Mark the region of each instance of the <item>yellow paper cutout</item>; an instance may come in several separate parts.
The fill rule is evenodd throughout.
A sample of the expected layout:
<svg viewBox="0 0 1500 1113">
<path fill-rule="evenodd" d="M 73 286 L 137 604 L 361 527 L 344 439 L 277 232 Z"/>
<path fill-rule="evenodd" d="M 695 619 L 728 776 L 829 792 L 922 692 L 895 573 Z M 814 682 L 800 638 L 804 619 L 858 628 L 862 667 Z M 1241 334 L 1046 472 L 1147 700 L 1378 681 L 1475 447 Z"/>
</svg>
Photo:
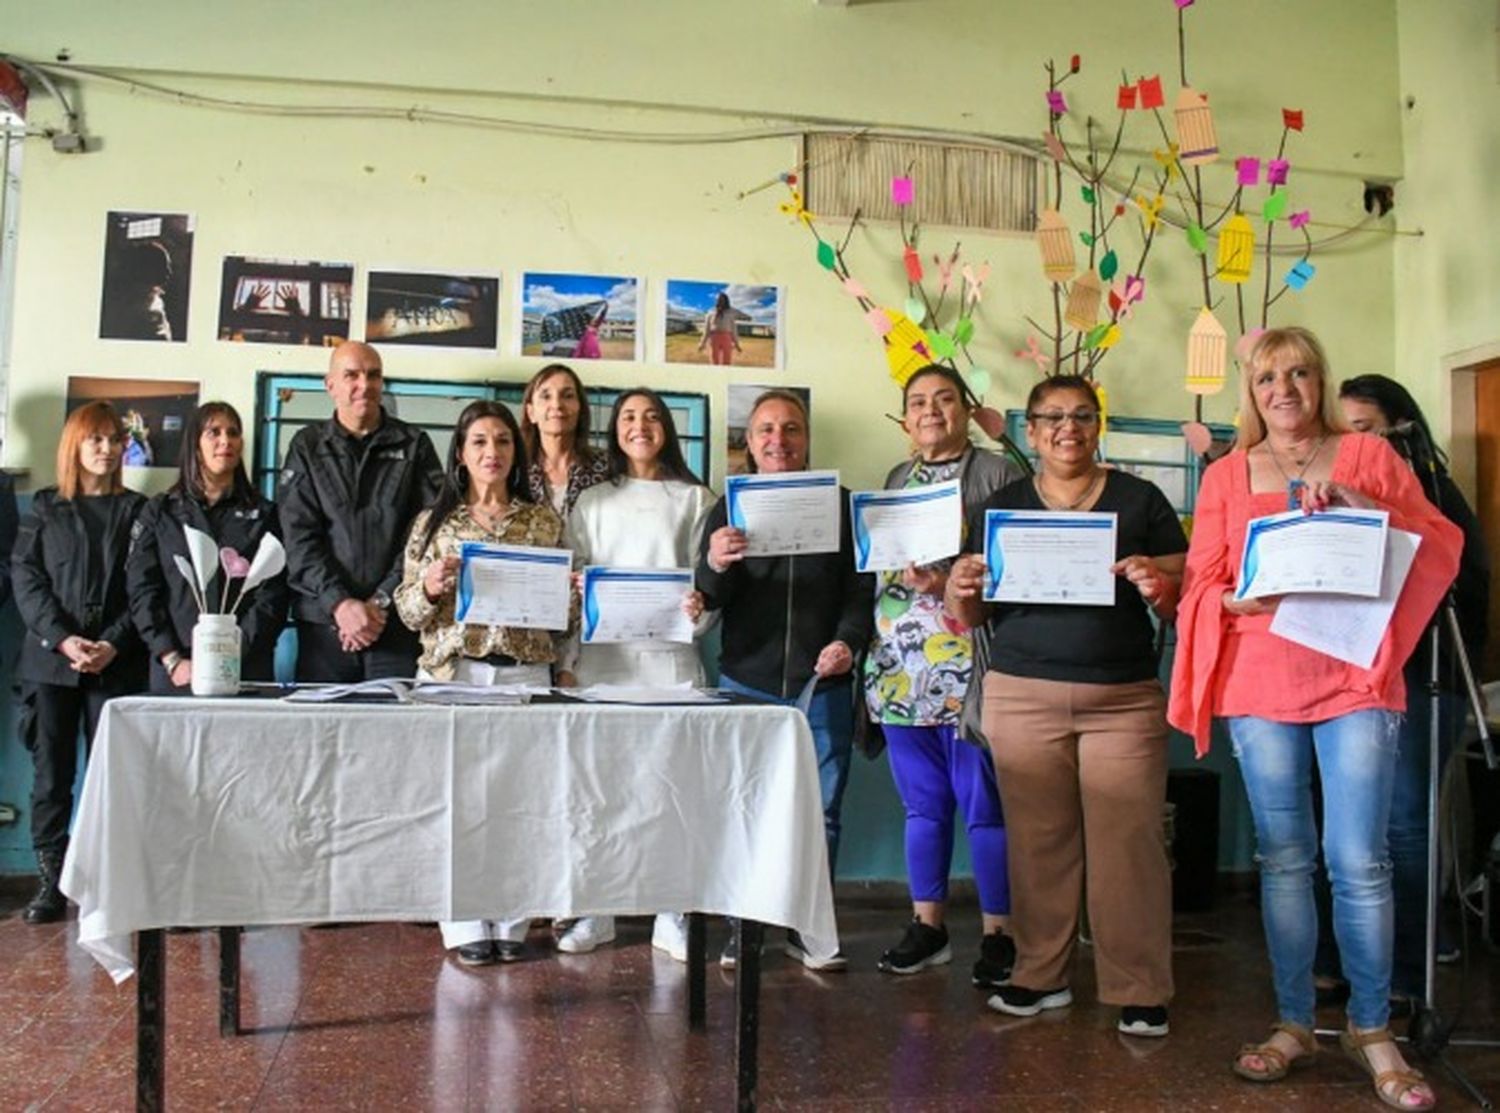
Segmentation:
<svg viewBox="0 0 1500 1113">
<path fill-rule="evenodd" d="M 1166 172 L 1168 182 L 1172 181 L 1178 175 L 1178 160 L 1179 147 L 1176 142 L 1169 142 L 1167 149 L 1157 149 L 1153 151 L 1153 157 L 1163 168 Z"/>
<path fill-rule="evenodd" d="M 1217 160 L 1219 151 L 1212 115 L 1206 98 L 1186 85 L 1179 93 L 1174 111 L 1177 127 L 1181 162 L 1186 165 L 1195 166 L 1207 164 Z"/>
<path fill-rule="evenodd" d="M 1148 230 L 1155 227 L 1159 221 L 1159 215 L 1164 205 L 1164 195 L 1158 193 L 1155 198 L 1149 201 L 1142 195 L 1137 195 L 1134 199 L 1135 203 L 1141 210 L 1144 226 Z"/>
<path fill-rule="evenodd" d="M 884 337 L 886 347 L 885 352 L 890 370 L 890 376 L 899 386 L 904 387 L 909 377 L 922 367 L 933 362 L 931 345 L 925 332 L 908 317 L 893 309 L 885 309 L 892 323 L 892 328 Z"/>
<path fill-rule="evenodd" d="M 1218 278 L 1227 283 L 1236 284 L 1245 282 L 1250 276 L 1255 246 L 1255 239 L 1252 225 L 1246 216 L 1240 212 L 1230 219 L 1219 234 L 1217 258 Z"/>
<path fill-rule="evenodd" d="M 1097 348 L 1101 350 L 1107 350 L 1114 346 L 1120 339 L 1122 334 L 1118 324 L 1111 324 L 1097 344 Z"/>
<path fill-rule="evenodd" d="M 1220 392 L 1225 386 L 1228 348 L 1228 335 L 1209 308 L 1203 307 L 1188 335 L 1186 371 L 1186 388 L 1189 393 L 1200 395 L 1212 395 Z"/>
<path fill-rule="evenodd" d="M 1065 220 L 1056 210 L 1048 208 L 1042 211 L 1038 219 L 1037 240 L 1042 258 L 1044 276 L 1051 282 L 1067 282 L 1077 270 L 1071 233 Z"/>
<path fill-rule="evenodd" d="M 1095 381 L 1093 385 L 1100 407 L 1099 425 L 1100 437 L 1106 436 L 1108 430 L 1109 404 L 1107 388 Z"/>
<path fill-rule="evenodd" d="M 1100 306 L 1102 295 L 1102 286 L 1092 270 L 1082 273 L 1072 282 L 1064 315 L 1064 322 L 1079 330 L 1088 330 L 1098 323 Z"/>
<path fill-rule="evenodd" d="M 779 208 L 781 212 L 795 217 L 810 227 L 815 219 L 814 215 L 805 208 L 802 194 L 794 188 L 791 192 L 791 201 L 780 203 Z"/>
</svg>

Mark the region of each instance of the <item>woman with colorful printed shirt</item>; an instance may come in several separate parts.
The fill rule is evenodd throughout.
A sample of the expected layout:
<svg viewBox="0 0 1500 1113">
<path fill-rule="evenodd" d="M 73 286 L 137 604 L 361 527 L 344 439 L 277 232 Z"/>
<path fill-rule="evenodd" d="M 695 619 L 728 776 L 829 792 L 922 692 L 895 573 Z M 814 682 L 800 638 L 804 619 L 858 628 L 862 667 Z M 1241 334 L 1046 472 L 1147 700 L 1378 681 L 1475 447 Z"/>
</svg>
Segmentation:
<svg viewBox="0 0 1500 1113">
<path fill-rule="evenodd" d="M 863 681 L 869 717 L 886 738 L 893 777 L 906 810 L 905 845 L 914 915 L 901 942 L 883 955 L 878 966 L 887 973 L 908 974 L 952 960 L 944 919 L 956 807 L 963 811 L 981 907 L 984 933 L 972 978 L 977 986 L 999 986 L 1008 976 L 1015 949 L 1005 930 L 1010 905 L 1005 831 L 992 762 L 984 746 L 966 741 L 961 728 L 965 699 L 974 670 L 974 647 L 968 629 L 942 613 L 948 562 L 881 574 L 875 601 L 875 635 L 866 658 Z M 915 457 L 891 471 L 886 488 L 916 487 L 959 479 L 965 509 L 979 504 L 1018 474 L 1008 459 L 975 448 L 967 438 L 973 400 L 961 377 L 950 368 L 932 364 L 913 375 L 903 390 L 904 427 L 916 447 Z"/>
</svg>

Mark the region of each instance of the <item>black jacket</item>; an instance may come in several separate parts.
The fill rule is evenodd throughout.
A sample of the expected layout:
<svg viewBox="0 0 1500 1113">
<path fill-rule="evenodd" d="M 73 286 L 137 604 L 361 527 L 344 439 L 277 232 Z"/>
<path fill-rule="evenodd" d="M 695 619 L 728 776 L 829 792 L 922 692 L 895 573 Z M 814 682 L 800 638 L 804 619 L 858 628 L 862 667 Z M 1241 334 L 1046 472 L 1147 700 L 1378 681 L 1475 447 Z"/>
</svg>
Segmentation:
<svg viewBox="0 0 1500 1113">
<path fill-rule="evenodd" d="M 718 574 L 707 565 L 710 535 L 727 524 L 727 502 L 721 497 L 710 513 L 703 534 L 695 580 L 708 608 L 723 611 L 721 672 L 744 685 L 788 699 L 795 698 L 811 676 L 820 651 L 832 641 L 842 640 L 857 657 L 869 643 L 873 627 L 874 575 L 856 573 L 847 491 L 840 487 L 840 550 L 836 553 L 744 558 Z M 819 689 L 850 680 L 848 675 L 820 680 Z"/>
<path fill-rule="evenodd" d="M 105 574 L 101 606 L 96 613 L 88 613 L 90 563 L 87 530 L 74 501 L 61 498 L 55 486 L 38 491 L 20 525 L 12 559 L 12 578 L 16 603 L 26 628 L 17 676 L 26 681 L 76 688 L 82 679 L 56 647 L 72 634 L 112 643 L 118 656 L 98 678 L 102 689 L 120 694 L 145 688 L 145 652 L 130 618 L 125 570 L 132 526 L 147 500 L 134 491 L 97 497 L 115 501 L 101 561 Z"/>
<path fill-rule="evenodd" d="M 189 557 L 183 526 L 189 525 L 213 537 L 217 548 L 230 547 L 250 561 L 265 533 L 279 535 L 274 504 L 251 490 L 247 497 L 229 495 L 211 510 L 187 493 L 172 491 L 152 499 L 136 521 L 127 570 L 131 615 L 150 656 L 150 686 L 153 691 L 173 690 L 160 656 L 174 651 L 191 658 L 193 628 L 200 614 L 191 587 L 175 567 L 174 556 Z M 287 620 L 288 594 L 284 572 L 255 588 L 238 611 L 242 633 L 240 674 L 245 681 L 273 680 L 274 645 Z M 221 610 L 225 585 L 222 566 L 210 582 L 206 598 L 210 611 Z M 229 602 L 237 599 L 240 580 L 230 584 Z"/>
<path fill-rule="evenodd" d="M 18 531 L 18 515 L 13 478 L 0 472 L 0 610 L 12 596 L 11 577 L 11 554 L 14 547 Z"/>
<path fill-rule="evenodd" d="M 305 427 L 294 436 L 285 458 L 278 495 L 281 534 L 286 547 L 294 616 L 299 620 L 330 624 L 334 607 L 346 598 L 369 599 L 381 591 L 392 596 L 401 579 L 404 544 L 412 518 L 435 498 L 442 481 L 442 468 L 428 435 L 386 414 L 379 427 L 367 437 L 361 453 L 359 443 L 332 418 L 319 425 Z"/>
</svg>

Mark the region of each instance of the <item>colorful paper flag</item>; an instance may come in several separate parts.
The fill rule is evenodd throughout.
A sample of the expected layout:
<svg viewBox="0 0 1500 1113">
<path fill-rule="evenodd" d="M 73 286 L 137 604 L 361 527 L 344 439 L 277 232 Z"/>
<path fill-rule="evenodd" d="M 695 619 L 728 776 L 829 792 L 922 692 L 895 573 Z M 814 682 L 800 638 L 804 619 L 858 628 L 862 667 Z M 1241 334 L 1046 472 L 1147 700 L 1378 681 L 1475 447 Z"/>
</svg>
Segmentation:
<svg viewBox="0 0 1500 1113">
<path fill-rule="evenodd" d="M 1289 161 L 1284 159 L 1272 159 L 1267 164 L 1267 182 L 1272 185 L 1282 185 L 1286 183 L 1289 170 Z"/>
<path fill-rule="evenodd" d="M 1285 284 L 1293 290 L 1302 290 L 1315 275 L 1316 269 L 1308 260 L 1304 258 L 1292 266 L 1285 277 Z"/>
<path fill-rule="evenodd" d="M 1306 210 L 1301 210 L 1291 215 L 1288 219 L 1289 226 L 1294 229 L 1301 229 L 1309 223 L 1310 219 L 1310 211 Z"/>
<path fill-rule="evenodd" d="M 1056 89 L 1049 89 L 1046 93 L 1046 100 L 1051 114 L 1059 116 L 1065 114 L 1067 110 L 1066 100 L 1062 92 Z"/>
<path fill-rule="evenodd" d="M 1241 186 L 1254 186 L 1259 184 L 1261 165 L 1260 159 L 1255 157 L 1241 157 L 1236 160 L 1237 183 Z"/>
<path fill-rule="evenodd" d="M 1283 108 L 1282 112 L 1284 128 L 1301 132 L 1304 126 L 1304 112 L 1300 109 L 1295 110 Z"/>
<path fill-rule="evenodd" d="M 1138 85 L 1141 107 L 1148 110 L 1161 108 L 1164 104 L 1164 96 L 1160 75 L 1149 78 L 1142 78 L 1138 81 Z"/>
<path fill-rule="evenodd" d="M 1136 109 L 1137 103 L 1137 86 L 1130 84 L 1118 86 L 1117 97 L 1117 108 L 1123 111 Z"/>
<path fill-rule="evenodd" d="M 921 283 L 923 276 L 923 270 L 919 254 L 914 247 L 909 246 L 904 250 L 903 257 L 906 272 L 908 279 L 911 283 Z"/>
<path fill-rule="evenodd" d="M 891 196 L 893 204 L 904 207 L 912 204 L 914 199 L 914 185 L 911 177 L 900 176 L 891 178 Z"/>
</svg>

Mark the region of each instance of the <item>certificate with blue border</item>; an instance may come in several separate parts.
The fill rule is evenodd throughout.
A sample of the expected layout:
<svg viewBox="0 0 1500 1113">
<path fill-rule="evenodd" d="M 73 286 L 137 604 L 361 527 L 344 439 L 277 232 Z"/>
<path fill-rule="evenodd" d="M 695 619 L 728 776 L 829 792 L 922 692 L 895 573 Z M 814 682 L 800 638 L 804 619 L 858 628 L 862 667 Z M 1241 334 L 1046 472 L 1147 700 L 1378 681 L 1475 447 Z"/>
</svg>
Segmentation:
<svg viewBox="0 0 1500 1113">
<path fill-rule="evenodd" d="M 571 584 L 572 554 L 569 550 L 466 542 L 460 548 L 461 561 L 454 619 L 467 624 L 557 630 L 567 629 Z"/>
<path fill-rule="evenodd" d="M 1116 577 L 1110 570 L 1116 559 L 1117 515 L 1111 512 L 987 510 L 985 524 L 985 549 L 986 571 L 984 599 L 996 602 L 1079 605 L 1113 605 Z"/>
<path fill-rule="evenodd" d="M 582 594 L 582 641 L 586 644 L 645 642 L 690 643 L 693 637 L 693 624 L 683 609 L 684 598 L 694 589 L 692 569 L 646 569 L 588 566 L 583 571 Z"/>
<path fill-rule="evenodd" d="M 1243 599 L 1305 592 L 1373 597 L 1380 595 L 1387 544 L 1388 512 L 1378 510 L 1340 508 L 1308 514 L 1300 509 L 1253 519 L 1247 525 L 1234 598 Z"/>
<path fill-rule="evenodd" d="M 931 485 L 904 489 L 851 493 L 850 500 L 856 567 L 861 572 L 902 570 L 909 564 L 926 565 L 957 555 L 962 540 L 962 507 L 959 481 L 955 479 Z"/>
<path fill-rule="evenodd" d="M 767 556 L 837 552 L 840 546 L 839 472 L 832 470 L 738 475 L 726 478 L 725 493 L 728 524 L 745 532 L 747 540 L 745 556 Z"/>
</svg>

